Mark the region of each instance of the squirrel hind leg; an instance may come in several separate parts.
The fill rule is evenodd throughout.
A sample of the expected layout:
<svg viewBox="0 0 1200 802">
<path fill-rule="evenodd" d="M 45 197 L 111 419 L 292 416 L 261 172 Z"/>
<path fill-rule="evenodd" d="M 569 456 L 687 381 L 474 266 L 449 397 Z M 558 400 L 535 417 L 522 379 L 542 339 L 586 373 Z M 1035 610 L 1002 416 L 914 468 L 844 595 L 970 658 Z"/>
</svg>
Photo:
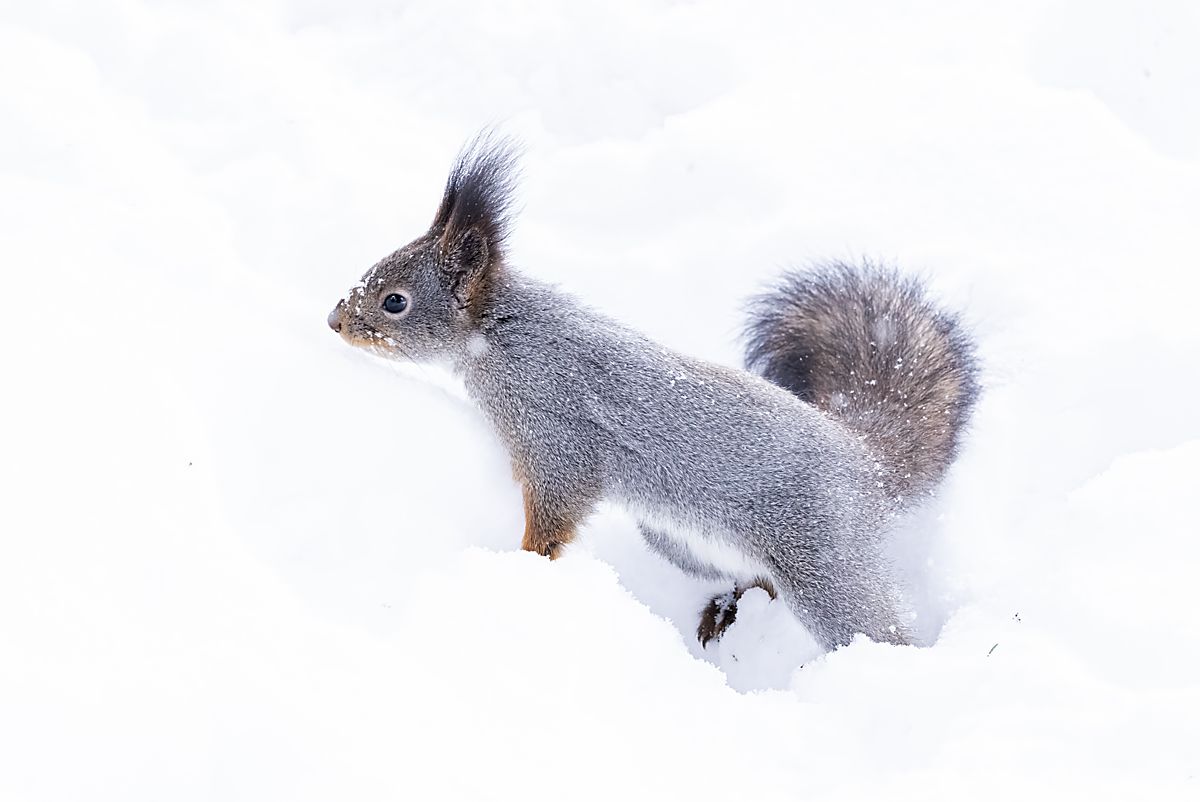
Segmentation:
<svg viewBox="0 0 1200 802">
<path fill-rule="evenodd" d="M 781 595 L 793 613 L 824 649 L 831 650 L 848 645 L 856 635 L 863 634 L 875 641 L 895 645 L 912 645 L 913 636 L 900 613 L 900 604 L 887 589 L 861 579 L 855 581 L 846 577 L 809 582 L 807 588 L 795 577 L 783 577 L 780 589 Z"/>
<path fill-rule="evenodd" d="M 701 613 L 700 620 L 697 630 L 697 638 L 703 649 L 710 641 L 718 640 L 736 619 L 738 603 L 745 592 L 756 587 L 765 590 L 773 600 L 777 595 L 771 581 L 763 577 L 757 577 L 751 581 L 737 584 L 733 590 L 713 596 Z"/>
<path fill-rule="evenodd" d="M 684 539 L 674 537 L 665 530 L 642 521 L 639 527 L 644 540 L 649 548 L 689 575 L 709 581 L 727 581 L 736 583 L 730 591 L 713 596 L 700 614 L 700 620 L 697 630 L 697 638 L 702 647 L 719 638 L 735 620 L 738 602 L 746 591 L 755 587 L 764 589 L 773 600 L 777 595 L 772 581 L 761 575 L 746 581 L 736 580 L 736 574 L 729 573 L 704 560 L 695 553 Z"/>
</svg>

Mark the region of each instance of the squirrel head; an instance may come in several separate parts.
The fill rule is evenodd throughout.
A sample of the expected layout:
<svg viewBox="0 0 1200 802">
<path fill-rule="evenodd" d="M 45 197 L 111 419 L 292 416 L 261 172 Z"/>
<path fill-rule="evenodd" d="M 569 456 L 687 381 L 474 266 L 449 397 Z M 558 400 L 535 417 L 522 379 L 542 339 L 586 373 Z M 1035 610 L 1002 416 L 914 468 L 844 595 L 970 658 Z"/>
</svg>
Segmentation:
<svg viewBox="0 0 1200 802">
<path fill-rule="evenodd" d="M 484 310 L 491 286 L 503 267 L 512 194 L 515 183 L 515 148 L 511 141 L 484 132 L 462 149 L 448 178 L 443 197 L 429 231 L 375 264 L 335 307 L 328 317 L 328 325 L 349 343 L 396 359 L 424 361 L 455 357 L 465 350 Z"/>
</svg>

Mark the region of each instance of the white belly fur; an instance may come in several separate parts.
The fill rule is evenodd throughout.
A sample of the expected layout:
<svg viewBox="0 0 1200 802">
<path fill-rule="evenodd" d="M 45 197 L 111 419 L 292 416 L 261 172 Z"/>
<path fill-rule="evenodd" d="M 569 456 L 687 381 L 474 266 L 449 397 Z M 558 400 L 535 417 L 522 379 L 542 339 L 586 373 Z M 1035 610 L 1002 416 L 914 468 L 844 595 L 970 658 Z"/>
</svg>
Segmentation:
<svg viewBox="0 0 1200 802">
<path fill-rule="evenodd" d="M 705 532 L 696 527 L 681 522 L 661 511 L 632 507 L 629 511 L 645 525 L 685 546 L 699 563 L 705 564 L 735 578 L 748 580 L 757 577 L 769 577 L 769 573 L 761 562 L 747 554 L 733 543 L 733 539 L 726 534 L 715 532 Z"/>
</svg>

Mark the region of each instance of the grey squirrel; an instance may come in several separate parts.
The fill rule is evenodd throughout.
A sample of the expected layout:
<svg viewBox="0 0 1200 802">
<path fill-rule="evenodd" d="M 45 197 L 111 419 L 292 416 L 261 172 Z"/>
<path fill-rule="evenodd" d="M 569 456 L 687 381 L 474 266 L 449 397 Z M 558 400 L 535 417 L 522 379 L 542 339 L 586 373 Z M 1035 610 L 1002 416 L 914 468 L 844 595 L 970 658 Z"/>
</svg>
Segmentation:
<svg viewBox="0 0 1200 802">
<path fill-rule="evenodd" d="M 777 287 L 752 301 L 748 330 L 748 371 L 724 367 L 674 352 L 577 301 L 557 288 L 523 275 L 505 261 L 516 162 L 511 142 L 484 134 L 465 147 L 454 165 L 430 230 L 374 265 L 330 314 L 327 323 L 349 343 L 401 360 L 449 362 L 506 447 L 522 489 L 526 524 L 521 547 L 555 559 L 602 497 L 620 504 L 637 519 L 647 545 L 687 572 L 732 585 L 702 611 L 696 636 L 705 644 L 735 620 L 737 599 L 752 585 L 782 599 L 825 649 L 845 645 L 857 632 L 887 643 L 910 644 L 912 636 L 897 586 L 881 553 L 884 538 L 898 515 L 931 492 L 952 460 L 978 391 L 975 349 L 955 317 L 931 305 L 918 282 L 879 267 L 836 264 L 786 274 Z"/>
</svg>

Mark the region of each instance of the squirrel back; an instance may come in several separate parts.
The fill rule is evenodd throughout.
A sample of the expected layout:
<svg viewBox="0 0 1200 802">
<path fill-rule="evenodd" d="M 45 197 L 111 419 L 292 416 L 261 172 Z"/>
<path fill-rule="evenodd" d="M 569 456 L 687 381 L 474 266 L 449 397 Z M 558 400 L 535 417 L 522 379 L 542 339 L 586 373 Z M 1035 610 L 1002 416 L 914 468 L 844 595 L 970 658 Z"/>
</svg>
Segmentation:
<svg viewBox="0 0 1200 802">
<path fill-rule="evenodd" d="M 776 288 L 753 299 L 747 330 L 747 366 L 860 433 L 880 462 L 880 478 L 891 497 L 905 500 L 933 490 L 956 455 L 962 432 L 979 393 L 977 365 L 973 345 L 956 316 L 934 307 L 918 280 L 868 263 L 858 268 L 837 262 L 785 274 Z"/>
</svg>

